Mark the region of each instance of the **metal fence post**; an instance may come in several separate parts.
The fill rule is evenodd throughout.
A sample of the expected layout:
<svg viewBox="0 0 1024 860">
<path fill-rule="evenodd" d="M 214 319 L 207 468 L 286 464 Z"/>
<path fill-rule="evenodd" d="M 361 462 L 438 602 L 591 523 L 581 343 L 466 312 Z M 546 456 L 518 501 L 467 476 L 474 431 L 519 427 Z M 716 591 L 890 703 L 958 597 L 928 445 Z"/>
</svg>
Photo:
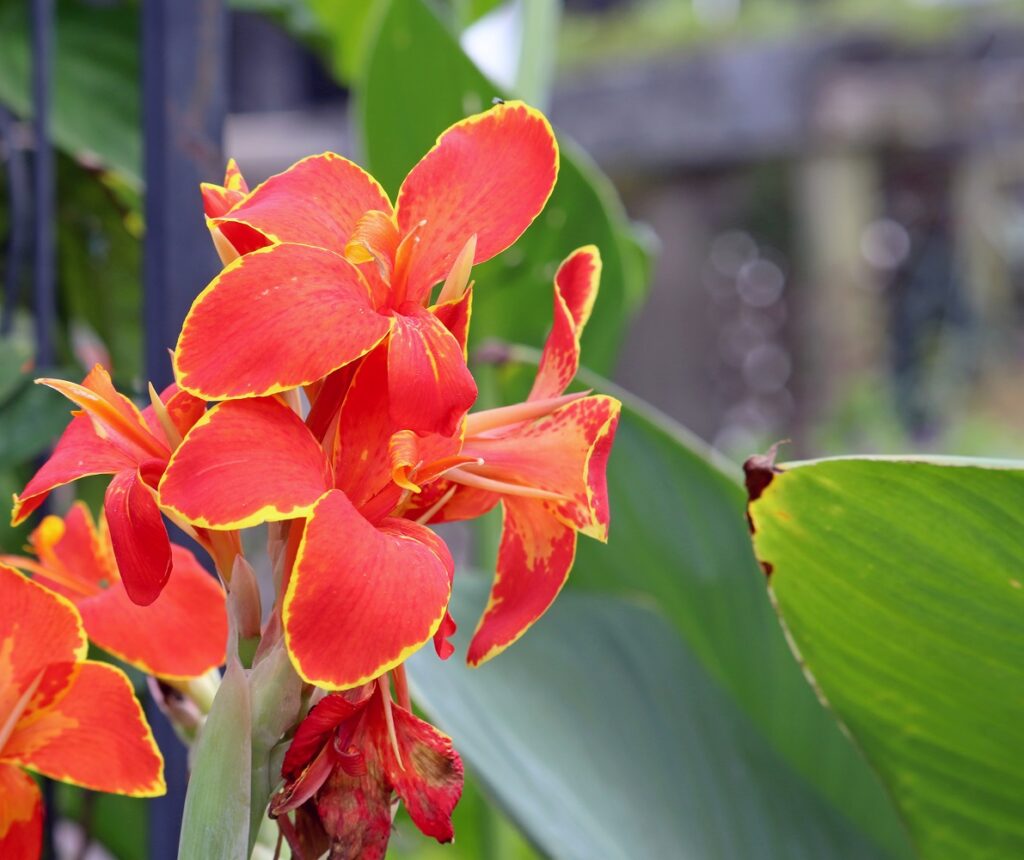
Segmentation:
<svg viewBox="0 0 1024 860">
<path fill-rule="evenodd" d="M 143 97 L 145 196 L 144 287 L 145 363 L 147 376 L 159 389 L 173 379 L 167 350 L 174 346 L 181 323 L 194 297 L 220 269 L 204 223 L 198 186 L 201 181 L 219 181 L 223 170 L 221 143 L 226 101 L 227 14 L 222 0 L 145 0 L 142 6 Z M 172 860 L 176 857 L 186 779 L 185 752 L 170 726 L 154 706 L 147 708 L 157 739 L 167 758 L 168 794 L 150 804 L 149 860 Z"/>
</svg>

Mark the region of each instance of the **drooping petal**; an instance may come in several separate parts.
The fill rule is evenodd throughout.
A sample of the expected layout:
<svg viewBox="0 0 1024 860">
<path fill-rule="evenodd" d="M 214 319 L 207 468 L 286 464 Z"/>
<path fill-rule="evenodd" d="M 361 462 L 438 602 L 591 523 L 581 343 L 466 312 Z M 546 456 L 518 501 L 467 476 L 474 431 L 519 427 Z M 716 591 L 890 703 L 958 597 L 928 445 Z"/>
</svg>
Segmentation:
<svg viewBox="0 0 1024 860">
<path fill-rule="evenodd" d="M 12 860 L 36 860 L 41 856 L 42 842 L 43 807 L 41 794 L 33 779 L 16 766 L 0 764 L 0 856 Z"/>
<path fill-rule="evenodd" d="M 560 396 L 576 375 L 580 359 L 580 336 L 591 311 L 598 291 L 601 268 L 601 259 L 596 246 L 587 246 L 572 253 L 561 265 L 555 277 L 553 326 L 545 344 L 534 385 L 529 396 L 530 401 Z"/>
<path fill-rule="evenodd" d="M 167 582 L 171 572 L 172 561 L 170 543 L 164 522 L 151 490 L 142 479 L 139 470 L 132 469 L 119 472 L 108 486 L 103 503 L 114 554 L 127 593 L 133 602 L 141 606 L 147 606 L 157 599 Z"/>
<path fill-rule="evenodd" d="M 72 684 L 63 696 L 43 709 L 27 709 L 17 724 L 2 752 L 3 760 L 25 766 L 50 778 L 97 790 L 144 797 L 164 794 L 163 760 L 128 679 L 122 671 L 108 664 L 86 661 L 79 664 Z"/>
<path fill-rule="evenodd" d="M 68 671 L 46 672 L 49 666 L 66 667 L 84 659 L 87 652 L 87 641 L 78 612 L 69 600 L 30 580 L 11 567 L 0 563 L 0 662 L 0 727 L 22 698 L 30 695 L 32 703 L 37 704 L 50 700 L 68 685 L 70 677 Z M 34 692 L 27 692 L 34 686 Z"/>
<path fill-rule="evenodd" d="M 392 709 L 397 744 L 401 755 L 401 763 L 397 760 L 389 742 L 386 726 L 379 719 L 373 722 L 373 735 L 386 763 L 388 777 L 404 804 L 412 820 L 423 833 L 443 843 L 451 842 L 454 837 L 451 815 L 461 796 L 463 787 L 463 765 L 449 737 L 394 703 Z"/>
<path fill-rule="evenodd" d="M 402 662 L 432 637 L 444 617 L 450 593 L 451 557 L 442 541 L 426 528 L 406 520 L 386 519 L 376 528 L 361 516 L 342 492 L 334 490 L 324 495 L 308 522 L 287 589 L 283 609 L 286 642 L 298 673 L 308 682 L 330 689 L 344 689 L 362 685 Z"/>
<path fill-rule="evenodd" d="M 11 524 L 18 525 L 43 503 L 53 489 L 89 475 L 112 474 L 135 467 L 138 462 L 123 451 L 97 435 L 89 418 L 84 415 L 75 415 L 60 438 L 52 454 L 15 498 Z"/>
<path fill-rule="evenodd" d="M 169 462 L 159 487 L 161 505 L 190 523 L 203 528 L 242 529 L 264 522 L 307 516 L 321 495 L 334 484 L 331 468 L 321 448 L 300 417 L 276 397 L 222 402 L 205 414 L 190 431 Z"/>
<path fill-rule="evenodd" d="M 396 216 L 403 235 L 424 220 L 418 234 L 420 241 L 409 270 L 407 298 L 421 303 L 431 286 L 447 276 L 462 248 L 473 234 L 478 235 L 474 263 L 484 262 L 512 245 L 545 206 L 555 183 L 558 170 L 558 146 L 551 128 L 542 114 L 520 102 L 510 101 L 456 123 L 439 137 L 437 143 L 411 171 L 399 191 Z"/>
<path fill-rule="evenodd" d="M 368 772 L 380 775 L 373 779 L 367 774 L 351 775 L 341 768 L 335 768 L 316 797 L 316 810 L 331 843 L 331 857 L 341 860 L 384 860 L 392 830 L 392 788 L 383 775 L 379 752 L 375 746 L 367 744 L 363 753 Z"/>
<path fill-rule="evenodd" d="M 171 544 L 173 573 L 159 597 L 152 605 L 141 608 L 130 599 L 121 581 L 113 578 L 106 587 L 77 601 L 88 636 L 98 646 L 148 674 L 167 679 L 181 679 L 197 677 L 224 663 L 228 631 L 224 592 L 216 579 L 202 567 L 188 549 Z"/>
<path fill-rule="evenodd" d="M 329 152 L 304 158 L 283 172 L 272 177 L 252 191 L 246 199 L 216 223 L 239 222 L 257 230 L 273 242 L 307 244 L 329 249 L 341 254 L 360 217 L 369 210 L 380 210 L 390 214 L 393 208 L 386 194 L 377 182 L 357 165 L 339 155 Z"/>
<path fill-rule="evenodd" d="M 447 436 L 454 434 L 466 412 L 477 398 L 477 387 L 467 367 L 462 346 L 437 317 L 425 309 L 410 304 L 403 307 L 395 319 L 395 325 L 388 343 L 388 385 L 391 415 L 396 427 L 422 433 L 437 433 Z"/>
<path fill-rule="evenodd" d="M 371 304 L 367 284 L 354 266 L 336 253 L 302 245 L 286 244 L 259 250 L 231 262 L 197 298 L 185 320 L 173 359 L 179 386 L 206 400 L 262 396 L 311 383 L 369 351 L 391 329 L 391 319 L 376 313 Z"/>
<path fill-rule="evenodd" d="M 574 400 L 544 418 L 522 426 L 513 433 L 495 437 L 477 436 L 468 438 L 463 452 L 474 455 L 485 461 L 481 471 L 491 478 L 513 484 L 518 484 L 559 494 L 565 497 L 565 501 L 553 504 L 552 509 L 563 522 L 599 540 L 606 539 L 609 519 L 605 473 L 620 409 L 619 401 L 607 396 L 595 395 Z"/>
<path fill-rule="evenodd" d="M 468 649 L 466 662 L 475 666 L 489 660 L 517 640 L 550 606 L 566 581 L 575 556 L 576 532 L 553 514 L 550 502 L 512 497 L 504 497 L 504 520 L 495 578 L 489 601 Z"/>
</svg>

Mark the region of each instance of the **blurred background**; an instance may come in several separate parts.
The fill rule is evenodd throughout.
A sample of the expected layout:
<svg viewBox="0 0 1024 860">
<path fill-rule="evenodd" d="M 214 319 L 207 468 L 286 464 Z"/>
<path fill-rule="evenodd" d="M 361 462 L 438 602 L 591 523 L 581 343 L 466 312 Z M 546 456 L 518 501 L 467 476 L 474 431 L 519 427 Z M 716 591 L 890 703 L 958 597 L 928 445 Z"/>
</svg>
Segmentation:
<svg viewBox="0 0 1024 860">
<path fill-rule="evenodd" d="M 585 182 L 617 243 L 603 312 L 585 341 L 584 362 L 675 419 L 732 462 L 787 438 L 786 459 L 845 453 L 939 452 L 1001 457 L 1024 454 L 1019 380 L 1024 369 L 1024 3 L 1006 0 L 440 0 L 428 7 L 492 83 L 493 96 L 514 93 L 545 109 L 575 158 L 569 183 Z M 368 164 L 392 193 L 408 166 L 402 122 L 414 123 L 435 96 L 457 117 L 486 107 L 486 95 L 442 86 L 460 74 L 450 49 L 415 56 L 403 67 L 395 58 L 418 31 L 396 29 L 393 55 L 382 57 L 373 40 L 386 4 L 370 0 L 237 0 L 198 4 L 193 30 L 175 36 L 174 4 L 102 0 L 0 0 L 0 268 L 4 298 L 0 352 L 0 493 L 14 493 L 67 418 L 66 404 L 23 382 L 32 363 L 53 365 L 75 379 L 96 360 L 110 365 L 122 386 L 139 391 L 168 346 L 189 302 L 216 267 L 203 235 L 199 195 L 169 170 L 163 194 L 180 202 L 159 212 L 143 193 L 161 133 L 209 181 L 217 181 L 227 155 L 236 158 L 251 186 L 308 154 L 331 149 Z M 477 274 L 481 297 L 489 279 L 498 284 L 482 306 L 478 349 L 494 338 L 538 347 L 548 322 L 552 266 L 574 246 L 578 206 L 545 214 L 550 256 L 529 273 L 544 311 L 528 322 L 516 314 L 516 250 Z M 52 303 L 40 312 L 37 173 L 41 158 L 32 117 L 32 68 L 41 48 L 52 58 L 50 132 L 57 197 L 52 217 Z M 196 85 L 192 114 L 151 101 L 143 86 L 145 32 L 179 55 Z M 503 818 L 488 831 L 509 857 L 532 855 Z M 55 23 L 51 45 L 32 44 L 31 14 L 51 4 Z M 155 308 L 143 285 L 161 278 L 170 304 Z M 143 253 L 158 222 L 164 238 L 158 265 Z M 179 230 L 181 200 L 192 209 L 194 245 Z M 25 535 L 3 525 L 0 541 L 16 547 Z M 37 361 L 40 326 L 49 340 L 47 361 Z M 465 817 L 485 803 L 471 787 Z M 168 19 L 146 19 L 153 5 L 172 10 Z M 429 852 L 415 836 L 409 851 Z M 431 135 L 448 124 L 432 118 Z"/>
</svg>

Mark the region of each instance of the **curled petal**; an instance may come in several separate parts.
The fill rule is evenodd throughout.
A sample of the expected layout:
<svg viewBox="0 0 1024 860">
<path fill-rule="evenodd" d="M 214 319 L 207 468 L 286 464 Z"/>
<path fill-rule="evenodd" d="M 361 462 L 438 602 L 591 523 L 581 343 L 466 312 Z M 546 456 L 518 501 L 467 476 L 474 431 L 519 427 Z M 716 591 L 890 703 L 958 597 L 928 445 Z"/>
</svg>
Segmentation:
<svg viewBox="0 0 1024 860">
<path fill-rule="evenodd" d="M 98 436 L 89 418 L 84 415 L 75 415 L 65 430 L 51 455 L 30 480 L 21 493 L 15 496 L 12 518 L 12 525 L 18 525 L 43 503 L 53 489 L 90 475 L 113 474 L 137 466 L 137 460 L 106 440 Z"/>
<path fill-rule="evenodd" d="M 558 173 L 558 147 L 551 127 L 542 114 L 519 101 L 510 101 L 454 124 L 439 137 L 437 143 L 411 171 L 399 191 L 396 216 L 403 235 L 422 222 L 418 251 L 413 257 L 408 276 L 407 299 L 421 302 L 431 287 L 448 275 L 457 257 L 472 235 L 478 236 L 473 263 L 484 262 L 512 245 L 546 205 Z"/>
<path fill-rule="evenodd" d="M 494 657 L 522 636 L 553 602 L 567 579 L 575 557 L 576 532 L 554 515 L 549 502 L 507 496 L 503 501 L 504 519 L 495 579 L 489 601 L 468 649 L 467 663 L 476 666 Z"/>
<path fill-rule="evenodd" d="M 229 223 L 241 223 L 260 232 L 272 242 L 298 243 L 326 248 L 341 254 L 360 217 L 369 210 L 380 210 L 389 214 L 392 210 L 390 200 L 377 182 L 357 165 L 339 155 L 328 152 L 303 159 L 260 185 L 224 218 L 217 221 L 222 227 Z"/>
<path fill-rule="evenodd" d="M 172 560 L 170 542 L 162 517 L 151 490 L 143 480 L 139 470 L 126 470 L 117 474 L 108 486 L 105 496 L 104 507 L 114 554 L 127 594 L 133 602 L 141 606 L 147 606 L 157 599 L 167 582 L 171 572 Z"/>
<path fill-rule="evenodd" d="M 173 359 L 179 386 L 204 399 L 214 400 L 261 396 L 309 384 L 368 352 L 391 329 L 392 321 L 373 310 L 366 281 L 354 266 L 341 256 L 319 248 L 289 244 L 260 249 L 233 262 L 198 296 L 185 320 Z"/>
<path fill-rule="evenodd" d="M 368 687 L 359 694 L 329 694 L 314 706 L 299 726 L 283 760 L 281 771 L 286 780 L 294 779 L 316 758 L 320 751 L 330 740 L 338 726 L 359 712 L 373 693 L 374 687 Z"/>
<path fill-rule="evenodd" d="M 449 436 L 455 433 L 464 415 L 476 399 L 477 387 L 466 365 L 462 347 L 440 320 L 425 309 L 410 304 L 403 307 L 402 312 L 395 317 L 395 326 L 388 344 L 388 386 L 391 416 L 397 428 Z"/>
<path fill-rule="evenodd" d="M 400 238 L 391 213 L 372 210 L 365 213 L 359 220 L 345 247 L 345 256 L 352 262 L 358 264 L 374 262 L 382 279 L 390 282 Z"/>
<path fill-rule="evenodd" d="M 11 765 L 0 764 L 0 856 L 14 860 L 34 860 L 41 856 L 42 842 L 43 807 L 41 794 L 34 780 L 19 768 Z"/>
<path fill-rule="evenodd" d="M 320 446 L 301 419 L 276 397 L 223 402 L 214 407 L 194 426 L 170 460 L 159 486 L 161 505 L 195 526 L 216 529 L 240 529 L 271 521 L 307 516 L 321 495 L 334 484 L 331 469 Z"/>
<path fill-rule="evenodd" d="M 562 263 L 555 277 L 553 326 L 545 344 L 534 385 L 529 396 L 530 401 L 560 396 L 576 375 L 580 359 L 580 336 L 593 306 L 598 290 L 601 268 L 601 259 L 596 246 L 587 246 L 574 252 Z"/>
<path fill-rule="evenodd" d="M 324 495 L 307 524 L 286 593 L 283 610 L 286 641 L 295 667 L 306 681 L 328 689 L 346 689 L 364 684 L 399 664 L 431 639 L 444 617 L 450 593 L 452 559 L 443 542 L 428 529 L 406 520 L 386 519 L 375 529 L 354 507 L 342 492 L 334 490 Z"/>
<path fill-rule="evenodd" d="M 51 778 L 96 790 L 145 797 L 164 794 L 163 760 L 128 679 L 122 671 L 108 664 L 86 661 L 79 664 L 72 684 L 63 696 L 46 707 L 25 712 L 3 750 L 3 760 L 28 767 Z"/>
</svg>

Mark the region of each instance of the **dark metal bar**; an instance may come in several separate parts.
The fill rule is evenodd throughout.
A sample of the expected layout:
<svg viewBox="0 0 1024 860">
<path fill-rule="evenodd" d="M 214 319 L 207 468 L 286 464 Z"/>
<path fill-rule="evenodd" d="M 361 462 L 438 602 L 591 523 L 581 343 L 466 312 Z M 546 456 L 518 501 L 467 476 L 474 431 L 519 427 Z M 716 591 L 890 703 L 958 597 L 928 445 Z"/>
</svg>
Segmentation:
<svg viewBox="0 0 1024 860">
<path fill-rule="evenodd" d="M 20 121 L 5 107 L 0 104 L 0 156 L 5 162 L 8 192 L 9 228 L 5 246 L 5 255 L 2 310 L 0 310 L 0 336 L 8 334 L 12 327 L 15 309 L 20 301 L 22 278 L 32 245 L 30 227 L 32 219 L 32 184 L 25 139 L 25 130 Z"/>
<path fill-rule="evenodd" d="M 193 299 L 220 268 L 205 226 L 198 185 L 202 181 L 219 181 L 224 173 L 221 145 L 226 99 L 227 20 L 223 0 L 147 0 L 142 5 L 143 100 L 145 197 L 144 285 L 145 373 L 159 389 L 173 379 L 167 350 L 174 347 L 181 324 Z M 146 709 L 166 762 L 167 795 L 150 803 L 149 860 L 175 860 L 187 779 L 185 751 L 164 716 L 151 701 Z"/>
<path fill-rule="evenodd" d="M 55 358 L 53 340 L 56 306 L 54 216 L 55 208 L 55 182 L 54 155 L 50 137 L 50 117 L 54 24 L 54 0 L 32 0 L 32 93 L 34 110 L 33 123 L 35 154 L 33 193 L 35 204 L 34 245 L 34 309 L 38 367 L 52 366 Z"/>
</svg>

